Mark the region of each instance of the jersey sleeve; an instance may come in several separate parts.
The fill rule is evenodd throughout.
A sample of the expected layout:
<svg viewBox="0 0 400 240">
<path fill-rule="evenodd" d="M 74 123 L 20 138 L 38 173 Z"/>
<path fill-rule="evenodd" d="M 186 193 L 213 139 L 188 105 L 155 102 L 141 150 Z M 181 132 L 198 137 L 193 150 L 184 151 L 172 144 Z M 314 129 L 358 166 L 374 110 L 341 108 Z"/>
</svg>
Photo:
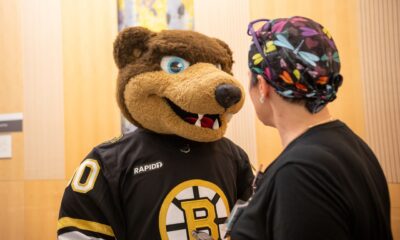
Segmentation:
<svg viewBox="0 0 400 240">
<path fill-rule="evenodd" d="M 317 240 L 321 239 L 342 240 L 350 240 L 348 212 L 341 201 L 340 193 L 336 187 L 331 184 L 329 179 L 322 172 L 303 165 L 295 164 L 288 164 L 278 171 L 275 177 L 271 193 L 272 201 L 270 201 L 269 210 L 266 217 L 267 219 L 265 229 L 267 229 L 267 236 L 274 236 L 270 239 L 289 240 L 295 239 L 300 240 Z"/>
<path fill-rule="evenodd" d="M 104 171 L 100 156 L 93 150 L 80 165 L 67 187 L 65 191 L 62 199 L 58 222 L 58 240 L 78 240 L 99 239 L 114 240 L 122 225 L 119 219 L 117 210 L 113 201 L 112 193 Z"/>
<path fill-rule="evenodd" d="M 246 153 L 241 149 L 239 149 L 239 155 L 240 157 L 238 165 L 238 169 L 239 169 L 237 177 L 237 191 L 238 195 L 237 198 L 240 199 L 244 200 L 248 200 L 252 194 L 252 186 L 251 186 L 254 176 L 250 162 L 248 157 Z"/>
</svg>

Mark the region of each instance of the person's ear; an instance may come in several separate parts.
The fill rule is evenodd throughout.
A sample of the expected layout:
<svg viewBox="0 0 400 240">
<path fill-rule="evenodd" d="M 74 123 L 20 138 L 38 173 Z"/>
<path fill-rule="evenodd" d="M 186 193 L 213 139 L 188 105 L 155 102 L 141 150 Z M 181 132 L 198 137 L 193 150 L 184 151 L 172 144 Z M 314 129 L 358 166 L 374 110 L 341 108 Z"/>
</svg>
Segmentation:
<svg viewBox="0 0 400 240">
<path fill-rule="evenodd" d="M 257 85 L 258 90 L 260 95 L 260 99 L 268 96 L 270 91 L 270 87 L 267 83 L 263 76 L 261 75 L 257 75 L 258 84 Z"/>
<path fill-rule="evenodd" d="M 151 31 L 146 28 L 140 27 L 131 27 L 125 29 L 119 33 L 114 43 L 114 59 L 119 69 L 123 68 L 128 64 L 141 57 L 144 52 L 148 50 L 148 42 L 151 37 L 155 36 L 155 33 Z"/>
</svg>

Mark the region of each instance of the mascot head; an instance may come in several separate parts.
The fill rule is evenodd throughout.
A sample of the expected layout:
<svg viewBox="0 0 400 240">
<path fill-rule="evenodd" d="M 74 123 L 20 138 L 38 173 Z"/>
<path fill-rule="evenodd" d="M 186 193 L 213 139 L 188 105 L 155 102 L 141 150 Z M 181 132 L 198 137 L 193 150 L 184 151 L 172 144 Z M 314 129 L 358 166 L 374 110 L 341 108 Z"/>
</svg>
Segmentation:
<svg viewBox="0 0 400 240">
<path fill-rule="evenodd" d="M 167 30 L 156 33 L 141 27 L 132 27 L 120 32 L 114 44 L 114 57 L 119 70 L 118 78 L 117 99 L 123 114 L 128 120 L 137 126 L 162 134 L 174 134 L 191 140 L 203 142 L 215 141 L 223 137 L 230 117 L 239 111 L 244 102 L 244 92 L 242 86 L 232 75 L 231 71 L 233 62 L 232 53 L 227 44 L 217 39 L 208 37 L 198 32 L 178 30 Z"/>
</svg>

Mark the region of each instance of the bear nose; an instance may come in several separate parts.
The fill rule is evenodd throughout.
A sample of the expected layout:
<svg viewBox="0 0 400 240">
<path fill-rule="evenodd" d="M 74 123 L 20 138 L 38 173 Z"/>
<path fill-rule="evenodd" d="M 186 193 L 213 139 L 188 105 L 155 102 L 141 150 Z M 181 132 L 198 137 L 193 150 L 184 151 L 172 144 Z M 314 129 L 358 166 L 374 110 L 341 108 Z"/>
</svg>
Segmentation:
<svg viewBox="0 0 400 240">
<path fill-rule="evenodd" d="M 228 108 L 239 102 L 241 98 L 242 94 L 241 90 L 237 87 L 233 85 L 229 84 L 221 84 L 216 88 L 215 93 L 216 99 L 219 104 L 224 108 Z"/>
</svg>

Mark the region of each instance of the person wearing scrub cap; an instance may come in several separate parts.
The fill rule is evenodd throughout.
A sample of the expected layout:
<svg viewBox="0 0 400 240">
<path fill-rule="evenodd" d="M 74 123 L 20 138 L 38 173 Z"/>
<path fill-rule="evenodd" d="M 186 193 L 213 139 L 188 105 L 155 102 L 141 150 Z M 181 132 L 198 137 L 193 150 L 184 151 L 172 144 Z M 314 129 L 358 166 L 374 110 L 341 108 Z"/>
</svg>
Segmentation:
<svg viewBox="0 0 400 240">
<path fill-rule="evenodd" d="M 250 80 L 250 96 L 258 117 L 264 125 L 276 128 L 279 133 L 284 150 L 261 175 L 257 183 L 255 192 L 242 212 L 231 225 L 230 236 L 232 240 L 252 239 L 279 240 L 348 240 L 352 239 L 373 240 L 392 240 L 390 221 L 390 203 L 387 182 L 377 159 L 366 143 L 359 137 L 343 122 L 332 117 L 327 106 L 335 100 L 343 80 L 340 70 L 341 63 L 338 50 L 332 37 L 327 29 L 311 19 L 299 16 L 272 20 L 263 19 L 254 21 L 249 24 L 248 33 L 252 38 L 248 60 Z M 257 24 L 263 24 L 257 31 L 253 25 Z"/>
</svg>

